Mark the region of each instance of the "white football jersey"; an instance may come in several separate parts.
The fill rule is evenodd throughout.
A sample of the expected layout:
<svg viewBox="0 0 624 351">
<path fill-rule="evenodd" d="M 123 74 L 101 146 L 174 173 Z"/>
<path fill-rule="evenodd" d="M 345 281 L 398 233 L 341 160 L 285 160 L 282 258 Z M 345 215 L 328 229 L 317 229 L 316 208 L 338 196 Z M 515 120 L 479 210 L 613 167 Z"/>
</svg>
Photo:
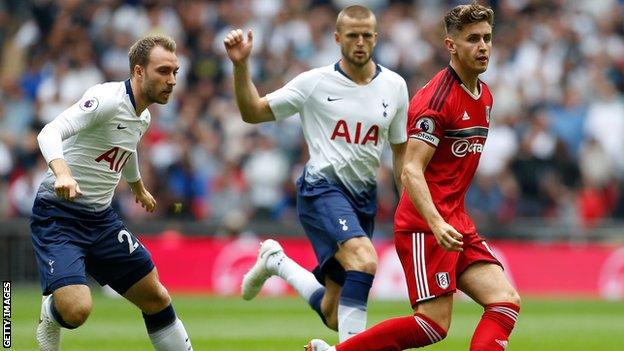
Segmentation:
<svg viewBox="0 0 624 351">
<path fill-rule="evenodd" d="M 374 189 L 376 185 L 376 175 L 380 162 L 380 157 L 386 140 L 393 144 L 399 144 L 407 141 L 406 125 L 408 102 L 408 91 L 404 79 L 394 72 L 377 64 L 376 76 L 367 85 L 358 85 L 345 75 L 338 63 L 304 72 L 296 77 L 282 88 L 265 96 L 276 119 L 280 120 L 297 113 L 301 116 L 304 136 L 309 148 L 310 158 L 306 166 L 305 180 L 310 184 L 322 179 L 341 184 L 353 195 L 357 197 Z"/>
<path fill-rule="evenodd" d="M 102 210 L 110 205 L 116 187 L 120 179 L 125 165 L 131 164 L 123 174 L 127 181 L 134 182 L 140 179 L 137 163 L 137 146 L 140 139 L 145 133 L 152 117 L 146 108 L 139 117 L 135 114 L 134 99 L 129 80 L 122 82 L 112 82 L 96 85 L 87 90 L 81 100 L 64 111 L 49 124 L 61 132 L 63 140 L 63 157 L 69 165 L 73 176 L 79 185 L 83 195 L 76 198 L 75 202 L 83 204 L 95 210 Z M 46 195 L 54 194 L 55 175 L 49 169 L 39 191 Z"/>
</svg>

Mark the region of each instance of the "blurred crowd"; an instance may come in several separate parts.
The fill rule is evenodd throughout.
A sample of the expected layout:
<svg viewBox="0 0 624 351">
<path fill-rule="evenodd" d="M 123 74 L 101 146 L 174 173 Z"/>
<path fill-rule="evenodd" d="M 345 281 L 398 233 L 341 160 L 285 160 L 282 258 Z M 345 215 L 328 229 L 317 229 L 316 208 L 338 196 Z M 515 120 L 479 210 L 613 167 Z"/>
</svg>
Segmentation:
<svg viewBox="0 0 624 351">
<path fill-rule="evenodd" d="M 124 216 L 139 219 L 152 216 L 241 223 L 247 220 L 296 221 L 294 184 L 308 157 L 298 117 L 263 125 L 250 125 L 242 122 L 232 95 L 231 65 L 223 50 L 223 37 L 233 27 L 254 30 L 253 75 L 261 96 L 280 87 L 297 74 L 314 67 L 336 63 L 341 54 L 333 38 L 337 12 L 351 1 L 277 0 L 200 1 L 196 0 L 78 0 L 38 1 L 0 0 L 0 218 L 27 216 L 46 166 L 35 139 L 42 126 L 78 99 L 87 88 L 100 82 L 125 80 L 129 75 L 127 51 L 136 38 L 149 33 L 164 33 L 176 39 L 181 69 L 171 103 L 152 107 L 152 126 L 138 148 L 142 178 L 159 202 L 156 214 L 147 214 L 136 206 L 127 185 L 121 184 L 114 204 Z M 624 218 L 624 0 L 502 0 L 481 2 L 495 9 L 494 48 L 488 72 L 481 77 L 493 91 L 494 101 L 490 131 L 476 179 L 467 197 L 467 205 L 477 220 L 505 223 L 521 217 L 547 218 L 572 227 L 590 228 L 610 218 Z M 412 95 L 450 61 L 443 44 L 442 16 L 451 6 L 466 2 L 425 0 L 415 1 L 361 0 L 376 12 L 380 32 L 374 60 L 404 76 Z M 379 176 L 379 221 L 391 222 L 397 198 L 393 183 L 390 156 L 386 153 Z"/>
</svg>

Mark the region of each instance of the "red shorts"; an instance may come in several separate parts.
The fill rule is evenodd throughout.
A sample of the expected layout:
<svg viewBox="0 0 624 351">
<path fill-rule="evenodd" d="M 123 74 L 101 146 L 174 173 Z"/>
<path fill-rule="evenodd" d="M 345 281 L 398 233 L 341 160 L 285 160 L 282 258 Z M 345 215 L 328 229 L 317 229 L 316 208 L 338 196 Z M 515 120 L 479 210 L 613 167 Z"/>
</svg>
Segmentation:
<svg viewBox="0 0 624 351">
<path fill-rule="evenodd" d="M 410 301 L 413 307 L 420 302 L 450 293 L 456 292 L 456 279 L 467 267 L 476 262 L 491 262 L 502 266 L 485 241 L 476 233 L 463 235 L 463 252 L 447 251 L 439 245 L 431 232 L 419 233 L 401 231 L 395 233 L 395 245 L 397 253 L 403 267 L 407 283 Z"/>
</svg>

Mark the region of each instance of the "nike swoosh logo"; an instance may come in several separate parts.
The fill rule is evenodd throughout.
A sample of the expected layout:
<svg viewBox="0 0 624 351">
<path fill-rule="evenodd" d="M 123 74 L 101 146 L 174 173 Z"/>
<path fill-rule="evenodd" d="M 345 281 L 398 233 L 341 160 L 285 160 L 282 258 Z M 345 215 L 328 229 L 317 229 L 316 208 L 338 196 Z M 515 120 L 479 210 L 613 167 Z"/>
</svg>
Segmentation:
<svg viewBox="0 0 624 351">
<path fill-rule="evenodd" d="M 344 98 L 335 98 L 327 97 L 327 101 L 330 102 L 341 100 Z"/>
<path fill-rule="evenodd" d="M 350 331 L 346 334 L 350 335 L 354 335 L 358 334 L 358 332 L 354 332 Z"/>
<path fill-rule="evenodd" d="M 127 127 L 125 126 L 120 125 L 122 124 L 118 124 L 117 127 L 118 130 L 126 129 Z"/>
</svg>

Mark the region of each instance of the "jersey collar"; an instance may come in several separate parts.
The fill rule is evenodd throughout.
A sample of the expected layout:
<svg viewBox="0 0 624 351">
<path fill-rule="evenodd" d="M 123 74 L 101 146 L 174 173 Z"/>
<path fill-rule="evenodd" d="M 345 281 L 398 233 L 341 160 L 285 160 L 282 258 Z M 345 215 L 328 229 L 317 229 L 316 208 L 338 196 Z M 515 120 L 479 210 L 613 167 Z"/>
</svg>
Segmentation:
<svg viewBox="0 0 624 351">
<path fill-rule="evenodd" d="M 447 68 L 463 90 L 467 92 L 472 99 L 477 100 L 481 97 L 483 88 L 482 86 L 482 82 L 479 78 L 477 82 L 478 91 L 479 89 L 478 94 L 474 94 L 466 87 L 457 73 L 452 67 L 451 65 L 448 65 Z"/>
<path fill-rule="evenodd" d="M 344 76 L 351 81 L 353 81 L 340 66 L 339 63 L 341 61 L 337 61 L 334 66 L 334 70 L 338 72 Z M 371 81 L 375 79 L 381 72 L 381 67 L 379 64 L 375 63 L 375 73 L 371 80 Z"/>
<path fill-rule="evenodd" d="M 136 104 L 135 100 L 131 86 L 130 79 L 128 79 L 123 83 L 125 83 L 126 93 L 129 97 L 133 107 L 135 107 L 134 108 L 136 112 Z"/>
</svg>

